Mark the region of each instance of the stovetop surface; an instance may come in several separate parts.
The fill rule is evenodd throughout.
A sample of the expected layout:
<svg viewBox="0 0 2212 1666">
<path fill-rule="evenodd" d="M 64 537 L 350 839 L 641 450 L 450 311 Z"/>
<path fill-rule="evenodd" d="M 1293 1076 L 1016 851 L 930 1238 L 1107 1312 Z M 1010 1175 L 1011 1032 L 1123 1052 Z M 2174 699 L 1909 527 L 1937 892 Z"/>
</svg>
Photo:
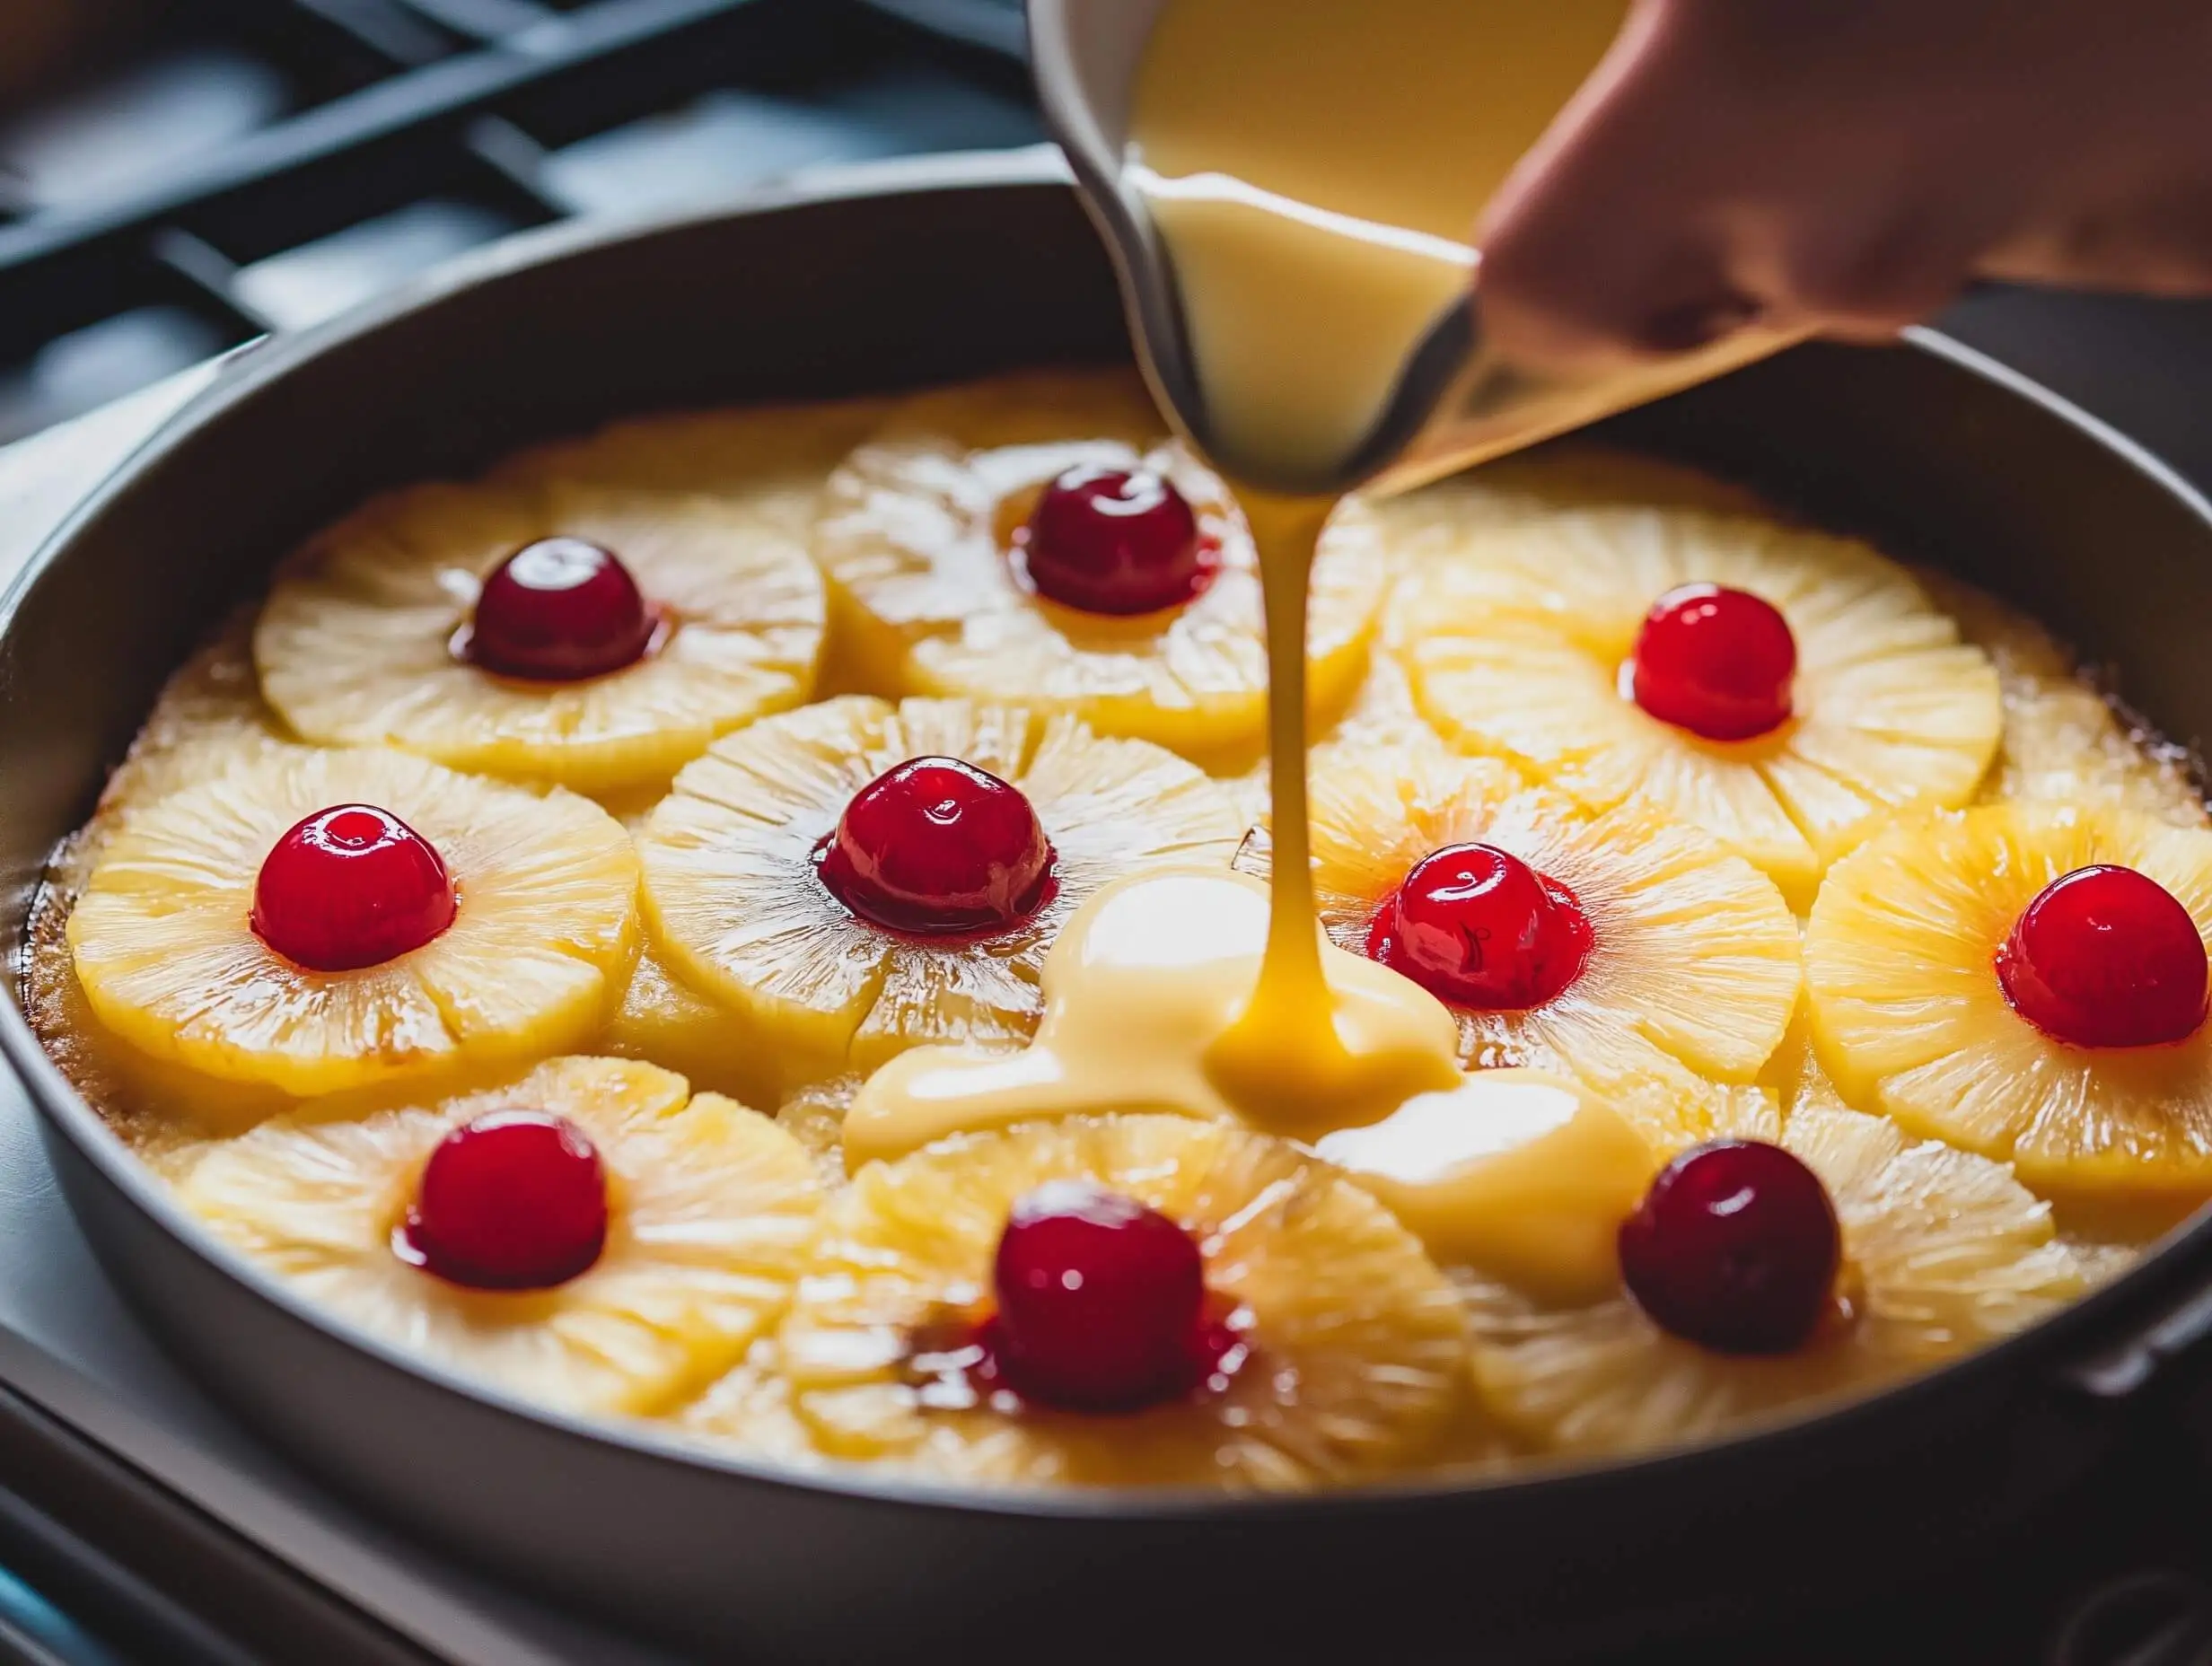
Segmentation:
<svg viewBox="0 0 2212 1666">
<path fill-rule="evenodd" d="M 509 230 L 565 215 L 688 201 L 821 162 L 1034 140 L 1036 125 L 1005 69 L 1020 45 L 1018 6 L 1004 0 L 221 0 L 205 16 L 255 19 L 259 31 L 164 41 L 128 71 L 132 97 L 170 123 L 180 161 L 147 165 L 57 98 L 40 124 L 0 128 L 0 439 L 43 429 L 92 405 L 101 410 L 0 453 L 0 578 L 127 449 L 207 378 L 206 355 L 263 332 L 307 323 Z M 668 1658 L 443 1565 L 353 1514 L 232 1423 L 161 1356 L 103 1280 L 56 1191 L 21 1090 L 0 1080 L 0 1481 L 16 1491 L 0 1496 L 0 1662 L 423 1661 L 664 1666 Z M 2148 1421 L 2108 1474 L 2049 1519 L 2014 1523 L 1939 1568 L 1900 1571 L 1893 1591 L 1837 1591 L 1821 1611 L 1750 1636 L 1646 1642 L 1625 1659 L 1768 1665 L 2205 1666 L 2212 1662 L 2212 1539 L 2201 1473 L 2165 1428 Z M 1949 320 L 1961 336 L 2057 387 L 2212 483 L 2212 434 L 2195 416 L 2212 375 L 2212 307 L 1997 294 Z M 511 64 L 531 30 L 595 16 L 625 23 L 629 46 L 575 42 L 565 74 L 535 83 Z M 110 269 L 69 302 L 99 315 L 24 346 L 56 318 L 54 274 L 91 259 Z M 268 29 L 276 16 L 336 18 L 359 52 L 300 58 L 302 36 Z M 427 151 L 378 152 L 373 100 L 384 97 L 386 133 L 435 132 Z M 670 75 L 667 43 L 707 64 Z M 493 92 L 464 98 L 467 76 L 492 76 Z"/>
</svg>

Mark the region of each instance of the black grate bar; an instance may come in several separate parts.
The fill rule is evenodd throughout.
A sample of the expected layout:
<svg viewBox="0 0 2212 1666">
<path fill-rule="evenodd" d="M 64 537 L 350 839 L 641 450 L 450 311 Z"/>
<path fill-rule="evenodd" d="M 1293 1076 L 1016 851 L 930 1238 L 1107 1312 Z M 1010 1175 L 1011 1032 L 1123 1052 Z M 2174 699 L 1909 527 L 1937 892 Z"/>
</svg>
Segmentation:
<svg viewBox="0 0 2212 1666">
<path fill-rule="evenodd" d="M 556 20 L 560 14 L 533 0 L 403 0 L 416 11 L 457 34 L 478 41 L 500 40 Z"/>
<path fill-rule="evenodd" d="M 1011 0 L 862 0 L 865 4 L 940 39 L 958 41 L 1016 61 L 1025 61 L 1027 51 L 1026 21 L 1022 8 Z"/>
<path fill-rule="evenodd" d="M 250 337 L 273 332 L 275 323 L 241 299 L 236 291 L 238 267 L 234 262 L 199 238 L 173 227 L 156 232 L 152 244 L 153 259 L 187 285 L 195 311 L 212 316 L 233 334 Z"/>
<path fill-rule="evenodd" d="M 106 398 L 177 358 L 314 320 L 474 242 L 591 209 L 669 199 L 794 165 L 807 154 L 874 154 L 911 120 L 916 143 L 1012 142 L 993 100 L 1026 104 L 1025 76 L 993 27 L 957 26 L 961 15 L 1019 19 L 1017 0 L 195 0 L 188 45 L 220 22 L 219 48 L 284 77 L 294 113 L 202 150 L 151 151 L 140 174 L 71 199 L 0 175 L 0 434 L 23 432 Z M 880 74 L 894 78 L 891 125 L 878 132 L 846 101 Z M 951 90 L 939 118 L 901 102 L 934 77 Z"/>
<path fill-rule="evenodd" d="M 395 0 L 294 0 L 302 13 L 341 32 L 391 66 L 404 69 L 417 68 L 450 54 L 455 44 L 452 39 Z"/>
<path fill-rule="evenodd" d="M 663 110 L 710 88 L 735 83 L 753 87 L 803 82 L 829 69 L 865 42 L 870 16 L 836 0 L 737 0 L 740 14 L 724 19 L 700 18 L 694 27 L 670 29 L 614 43 L 589 46 L 576 55 L 590 66 L 584 73 L 547 75 L 534 78 L 497 101 L 496 110 L 545 145 L 555 148 L 633 118 Z M 613 6 L 603 4 L 548 30 L 547 33 L 599 22 Z M 625 6 L 642 4 L 707 12 L 697 0 L 620 0 Z M 510 48 L 530 48 L 536 38 L 528 34 L 509 41 Z"/>
<path fill-rule="evenodd" d="M 505 197 L 495 199 L 495 206 L 506 205 L 520 210 L 519 216 L 531 222 L 566 217 L 567 206 L 548 190 L 543 180 L 547 153 L 543 145 L 502 117 L 487 117 L 474 123 L 468 131 L 467 145 L 475 160 L 505 187 Z"/>
<path fill-rule="evenodd" d="M 624 57 L 658 48 L 677 65 L 689 57 L 706 76 L 725 68 L 716 47 L 742 31 L 749 13 L 820 6 L 822 0 L 601 0 L 603 4 L 501 44 L 428 65 L 408 75 L 371 86 L 264 130 L 127 198 L 49 211 L 0 228 L 0 276 L 37 262 L 62 271 L 73 252 L 109 257 L 168 223 L 182 221 L 235 259 L 246 260 L 300 240 L 286 230 L 272 241 L 262 230 L 276 218 L 300 219 L 277 213 L 282 206 L 333 195 L 321 219 L 333 224 L 360 216 L 342 187 L 381 177 L 411 153 L 434 152 L 460 120 L 520 94 L 555 88 L 579 72 L 618 73 Z M 654 78 L 656 88 L 667 88 L 665 66 Z M 224 228 L 232 228 L 240 246 L 226 241 Z"/>
</svg>

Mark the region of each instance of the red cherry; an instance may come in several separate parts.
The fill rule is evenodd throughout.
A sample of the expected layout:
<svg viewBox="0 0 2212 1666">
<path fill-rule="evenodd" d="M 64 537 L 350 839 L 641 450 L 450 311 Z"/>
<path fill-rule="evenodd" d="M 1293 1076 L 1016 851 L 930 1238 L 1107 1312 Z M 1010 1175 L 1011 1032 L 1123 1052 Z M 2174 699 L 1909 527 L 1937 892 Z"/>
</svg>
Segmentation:
<svg viewBox="0 0 2212 1666">
<path fill-rule="evenodd" d="M 2183 905 L 2155 880 L 2125 866 L 2097 864 L 2071 872 L 2049 884 L 2023 912 L 1995 959 L 1999 985 L 2014 1009 L 2031 1023 L 2059 1041 L 2083 1047 L 2132 1047 L 2179 1041 L 2194 1033 L 2205 1019 L 2208 1001 L 2208 956 L 2199 927 Z"/>
<path fill-rule="evenodd" d="M 1040 595 L 1070 608 L 1110 616 L 1139 615 L 1188 603 L 1207 587 L 1217 564 L 1218 549 L 1202 535 L 1192 506 L 1172 485 L 1154 471 L 1110 469 L 1085 465 L 1066 469 L 1044 490 L 1026 526 L 1014 534 L 1017 549 L 1031 583 Z"/>
<path fill-rule="evenodd" d="M 1659 1327 L 1690 1342 L 1725 1355 L 1772 1355 L 1791 1352 L 1808 1341 L 1828 1311 L 1840 1258 L 1839 1229 L 1831 1203 L 1819 1178 L 1796 1157 L 1774 1144 L 1725 1140 L 1685 1153 L 1663 1171 L 1619 1233 L 1618 1247 L 1624 1283 L 1640 1307 Z"/>
<path fill-rule="evenodd" d="M 1777 608 L 1750 592 L 1703 583 L 1681 586 L 1661 596 L 1643 622 L 1631 662 L 1633 698 L 1646 713 L 1710 741 L 1742 740 L 1769 732 L 1792 715 L 1791 688 L 1797 663 L 1796 646 L 1789 625 Z"/>
<path fill-rule="evenodd" d="M 566 1119 L 537 1110 L 510 1109 L 487 1113 L 449 1133 L 433 1152 L 423 1171 L 415 1202 L 394 1236 L 394 1249 L 403 1258 L 451 1283 L 487 1290 L 531 1290 L 555 1287 L 589 1270 L 602 1252 L 609 1216 L 605 1176 L 599 1153 L 583 1131 Z"/>
<path fill-rule="evenodd" d="M 1370 929 L 1366 953 L 1448 1002 L 1481 1011 L 1520 1011 L 1544 1004 L 1569 988 L 1584 969 L 1593 943 L 1592 926 L 1572 891 L 1505 851 L 1484 844 L 1461 844 L 1437 850 L 1417 864 L 1379 911 Z"/>
<path fill-rule="evenodd" d="M 1000 1239 L 995 1262 L 996 1316 L 988 1337 L 998 1374 L 1023 1396 L 1065 1408 L 1097 1411 L 1128 1410 L 1177 1398 L 1199 1381 L 1211 1337 L 1201 1253 L 1191 1236 L 1170 1218 L 1127 1197 L 1083 1181 L 1054 1181 L 1039 1187 L 1016 1203 Z"/>
<path fill-rule="evenodd" d="M 926 936 L 1002 929 L 1026 918 L 1048 900 L 1055 890 L 1053 850 L 1026 796 L 1005 781 L 961 759 L 926 756 L 897 765 L 856 794 L 817 852 L 818 871 L 826 888 L 854 913 L 891 930 Z"/>
<path fill-rule="evenodd" d="M 421 947 L 442 934 L 456 917 L 456 894 L 443 863 L 428 841 L 388 810 L 350 803 L 320 811 L 294 825 L 277 842 L 259 868 L 250 915 L 250 926 L 270 948 L 292 961 L 315 971 L 336 972 L 377 965 Z"/>
<path fill-rule="evenodd" d="M 467 656 L 487 671 L 522 680 L 565 681 L 595 677 L 622 669 L 643 657 L 652 644 L 658 621 L 628 568 L 612 552 L 579 538 L 552 537 L 531 543 L 510 555 L 484 582 L 466 639 Z"/>
</svg>

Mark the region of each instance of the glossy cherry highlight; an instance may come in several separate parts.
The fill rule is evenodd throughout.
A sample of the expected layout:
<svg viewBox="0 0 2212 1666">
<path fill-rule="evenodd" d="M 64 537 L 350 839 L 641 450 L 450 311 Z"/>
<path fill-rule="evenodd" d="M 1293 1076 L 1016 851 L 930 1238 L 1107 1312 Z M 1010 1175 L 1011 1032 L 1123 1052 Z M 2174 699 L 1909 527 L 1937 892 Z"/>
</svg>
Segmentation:
<svg viewBox="0 0 2212 1666">
<path fill-rule="evenodd" d="M 482 1116 L 448 1134 L 432 1153 L 423 1171 L 416 1200 L 394 1235 L 394 1249 L 403 1258 L 451 1283 L 478 1289 L 511 1291 L 554 1288 L 595 1265 L 603 1249 L 609 1219 L 606 1178 L 598 1151 L 582 1130 L 565 1118 L 531 1109 L 507 1109 Z"/>
<path fill-rule="evenodd" d="M 1520 1011 L 1544 1004 L 1569 988 L 1585 966 L 1594 940 L 1590 922 L 1572 891 L 1503 849 L 1482 844 L 1461 844 L 1439 849 L 1417 864 L 1380 909 L 1370 929 L 1366 953 L 1448 1002 L 1483 1011 Z"/>
<path fill-rule="evenodd" d="M 1082 1181 L 1055 1181 L 1040 1187 L 1017 1201 L 998 1243 L 993 1273 L 997 1311 L 985 1333 L 997 1374 L 1027 1399 L 1069 1409 L 1124 1412 L 1173 1399 L 1194 1388 L 1211 1363 L 1203 1259 L 1195 1240 L 1175 1222 L 1134 1199 Z"/>
<path fill-rule="evenodd" d="M 486 671 L 517 679 L 553 681 L 577 680 L 610 673 L 637 662 L 651 647 L 659 623 L 630 572 L 616 555 L 598 545 L 572 537 L 552 537 L 527 545 L 508 557 L 485 581 L 464 639 L 465 655 Z"/>
<path fill-rule="evenodd" d="M 2196 1032 L 2207 1016 L 2208 957 L 2201 933 L 2185 907 L 2154 879 L 2126 866 L 2098 864 L 2074 871 L 2051 882 L 2030 903 L 1997 953 L 1996 972 L 2006 998 L 2026 1021 L 2061 1042 L 2082 1047 L 2137 1047 L 2179 1041 Z"/>
<path fill-rule="evenodd" d="M 1808 1342 L 1830 1310 L 1841 1256 L 1839 1224 L 1820 1179 L 1795 1156 L 1776 1145 L 1749 1141 L 1723 1141 L 1687 1152 L 1663 1171 L 1618 1235 L 1623 1281 L 1640 1307 L 1661 1328 L 1719 1354 L 1776 1355 L 1793 1351 Z"/>
<path fill-rule="evenodd" d="M 1050 601 L 1084 611 L 1113 616 L 1141 615 L 1187 603 L 1202 592 L 1213 576 L 1219 551 L 1202 532 L 1191 505 L 1172 483 L 1149 469 L 1123 470 L 1080 465 L 1065 471 L 1045 488 L 1026 524 L 1014 534 L 1018 557 L 1035 591 Z"/>
<path fill-rule="evenodd" d="M 1766 734 L 1787 720 L 1792 712 L 1792 686 L 1797 666 L 1796 644 L 1786 619 L 1770 602 L 1744 591 L 1693 583 L 1669 592 L 1656 601 L 1640 628 L 1630 665 L 1630 692 L 1637 704 L 1649 715 L 1710 741 L 1737 741 Z"/>
<path fill-rule="evenodd" d="M 817 847 L 818 873 L 830 891 L 856 914 L 890 930 L 926 936 L 1004 930 L 1033 914 L 1052 895 L 1054 852 L 1028 798 L 1007 782 L 961 759 L 926 756 L 907 761 L 882 774 L 852 798 L 833 832 Z"/>
<path fill-rule="evenodd" d="M 270 948 L 300 966 L 323 972 L 345 971 L 380 964 L 429 943 L 452 923 L 458 909 L 455 890 L 442 858 L 427 840 L 391 811 L 370 805 L 350 804 L 324 809 L 295 823 L 276 844 L 259 870 L 250 915 L 250 926 Z"/>
</svg>

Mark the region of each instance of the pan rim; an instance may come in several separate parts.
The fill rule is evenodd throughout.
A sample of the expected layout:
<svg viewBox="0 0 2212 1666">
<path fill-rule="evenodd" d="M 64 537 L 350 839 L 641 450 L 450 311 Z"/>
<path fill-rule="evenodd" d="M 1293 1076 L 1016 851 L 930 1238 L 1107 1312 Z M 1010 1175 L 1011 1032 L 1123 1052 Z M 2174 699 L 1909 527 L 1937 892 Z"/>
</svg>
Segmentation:
<svg viewBox="0 0 2212 1666">
<path fill-rule="evenodd" d="M 1150 1523 L 1180 1520 L 1285 1520 L 1429 1509 L 1542 1487 L 1549 1496 L 1723 1462 L 1753 1462 L 1779 1445 L 1884 1416 L 2056 1355 L 2041 1367 L 2050 1378 L 2098 1354 L 2193 1285 L 2191 1265 L 2212 1262 L 2212 1204 L 2168 1232 L 2123 1276 L 2023 1332 L 1881 1390 L 1747 1424 L 1720 1438 L 1611 1459 L 1533 1458 L 1497 1471 L 1435 1473 L 1300 1495 L 1242 1496 L 1192 1489 L 974 1487 L 877 1475 L 856 1466 L 806 1470 L 701 1445 L 638 1422 L 594 1419 L 540 1406 L 371 1335 L 319 1307 L 206 1232 L 71 1084 L 44 1050 L 22 1007 L 20 976 L 0 1012 L 0 1057 L 13 1070 L 43 1122 L 179 1250 L 205 1263 L 277 1315 L 382 1369 L 531 1425 L 538 1434 L 732 1481 L 881 1506 L 1023 1519 Z M 214 380 L 135 447 L 44 541 L 0 596 L 0 643 L 12 639 L 23 607 L 103 515 L 165 457 L 205 428 L 316 359 L 460 294 L 642 237 L 842 201 L 974 189 L 1067 188 L 1070 175 L 1056 149 L 1041 146 L 820 169 L 699 208 L 538 229 L 498 242 L 372 304 L 293 337 L 273 338 L 237 349 Z M 1929 328 L 1907 330 L 1902 350 L 1930 356 L 2071 428 L 2212 529 L 2212 502 L 2146 447 L 2022 374 Z"/>
</svg>

